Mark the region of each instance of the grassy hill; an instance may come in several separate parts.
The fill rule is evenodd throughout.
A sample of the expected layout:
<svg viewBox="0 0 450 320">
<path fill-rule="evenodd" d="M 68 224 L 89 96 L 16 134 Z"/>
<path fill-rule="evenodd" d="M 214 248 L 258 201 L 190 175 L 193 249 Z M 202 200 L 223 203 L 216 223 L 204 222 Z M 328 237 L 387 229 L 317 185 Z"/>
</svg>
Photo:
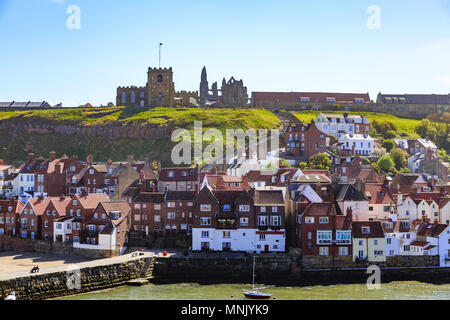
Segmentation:
<svg viewBox="0 0 450 320">
<path fill-rule="evenodd" d="M 51 150 L 55 150 L 59 156 L 64 153 L 69 156 L 76 155 L 81 159 L 85 159 L 88 154 L 93 154 L 96 161 L 105 161 L 110 158 L 115 161 L 124 161 L 129 154 L 140 160 L 145 158 L 162 160 L 163 165 L 171 165 L 170 156 L 173 144 L 169 137 L 150 139 L 129 138 L 111 139 L 99 136 L 80 134 L 41 134 L 37 133 L 29 134 L 16 128 L 17 124 L 48 125 L 64 125 L 80 127 L 134 126 L 139 127 L 150 124 L 155 125 L 186 129 L 192 132 L 195 121 L 202 121 L 203 130 L 215 128 L 223 132 L 227 129 L 269 129 L 281 127 L 281 123 L 277 117 L 267 110 L 239 109 L 177 109 L 165 108 L 145 109 L 137 107 L 108 107 L 103 108 L 39 110 L 10 112 L 0 112 L 0 124 L 7 124 L 5 129 L 0 129 L 0 158 L 13 162 L 24 160 L 29 152 L 46 157 Z"/>
<path fill-rule="evenodd" d="M 9 120 L 17 120 L 42 121 L 46 123 L 67 124 L 89 126 L 99 126 L 119 123 L 124 125 L 133 124 L 137 125 L 152 124 L 168 124 L 170 123 L 176 127 L 188 129 L 192 128 L 195 121 L 202 121 L 205 128 L 215 128 L 222 130 L 233 128 L 266 128 L 268 129 L 280 126 L 279 120 L 269 111 L 257 109 L 193 109 L 183 108 L 179 109 L 169 108 L 165 108 L 145 109 L 137 107 L 104 107 L 106 108 L 40 110 L 9 112 L 0 112 L 0 121 Z"/>
<path fill-rule="evenodd" d="M 415 131 L 415 128 L 420 124 L 421 120 L 416 120 L 396 117 L 396 116 L 386 114 L 369 112 L 356 112 L 334 111 L 320 111 L 320 113 L 329 113 L 340 114 L 347 113 L 355 115 L 362 115 L 366 117 L 371 121 L 384 122 L 392 122 L 396 126 L 398 130 L 398 134 L 404 133 L 405 137 L 415 138 L 419 137 Z M 315 111 L 301 111 L 292 113 L 300 120 L 304 122 L 309 122 L 317 117 L 319 113 Z"/>
</svg>

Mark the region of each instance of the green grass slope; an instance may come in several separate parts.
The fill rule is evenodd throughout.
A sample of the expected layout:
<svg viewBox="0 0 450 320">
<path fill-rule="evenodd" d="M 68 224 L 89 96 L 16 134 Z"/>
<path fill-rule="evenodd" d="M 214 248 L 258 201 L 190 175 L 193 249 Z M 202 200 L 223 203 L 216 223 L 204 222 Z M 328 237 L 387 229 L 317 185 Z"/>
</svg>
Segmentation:
<svg viewBox="0 0 450 320">
<path fill-rule="evenodd" d="M 277 117 L 269 111 L 248 109 L 241 110 L 227 109 L 181 109 L 161 108 L 149 109 L 126 107 L 113 107 L 109 108 L 69 109 L 42 110 L 7 112 L 0 112 L 0 122 L 62 125 L 87 126 L 129 125 L 142 126 L 148 124 L 163 125 L 169 125 L 175 128 L 187 129 L 192 133 L 195 121 L 202 121 L 203 130 L 214 128 L 223 132 L 227 129 L 266 129 L 281 128 L 281 123 Z M 121 161 L 126 159 L 128 155 L 133 155 L 138 159 L 160 160 L 163 165 L 171 165 L 170 156 L 173 144 L 169 138 L 157 139 L 147 139 L 127 138 L 112 140 L 99 136 L 42 134 L 28 134 L 15 130 L 14 139 L 8 130 L 0 130 L 0 157 L 6 161 L 17 163 L 24 160 L 29 152 L 46 157 L 50 151 L 55 150 L 59 156 L 64 153 L 69 156 L 76 155 L 81 159 L 85 159 L 88 154 L 93 154 L 96 161 L 105 161 L 110 158 L 115 161 Z"/>
<path fill-rule="evenodd" d="M 333 111 L 322 111 L 318 112 L 314 111 L 301 111 L 292 113 L 300 120 L 304 122 L 309 122 L 317 117 L 318 113 L 329 113 L 338 114 L 347 113 L 355 115 L 362 115 L 366 117 L 371 121 L 384 122 L 388 121 L 393 123 L 397 128 L 399 134 L 404 133 L 408 137 L 413 138 L 417 138 L 419 137 L 415 131 L 415 128 L 420 124 L 421 120 L 416 120 L 396 117 L 396 116 L 386 114 L 369 112 L 355 112 Z"/>
</svg>

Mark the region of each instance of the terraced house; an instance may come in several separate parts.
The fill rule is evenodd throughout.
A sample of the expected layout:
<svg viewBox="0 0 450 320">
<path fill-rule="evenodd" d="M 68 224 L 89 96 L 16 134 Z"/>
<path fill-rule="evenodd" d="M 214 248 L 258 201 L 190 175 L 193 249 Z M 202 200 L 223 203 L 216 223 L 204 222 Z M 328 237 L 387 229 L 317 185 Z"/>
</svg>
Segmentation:
<svg viewBox="0 0 450 320">
<path fill-rule="evenodd" d="M 128 242 L 129 220 L 131 212 L 129 204 L 123 200 L 119 202 L 102 202 L 98 204 L 92 215 L 89 216 L 84 223 L 84 227 L 81 231 L 79 241 L 73 243 L 74 248 L 79 248 L 91 250 L 99 250 L 114 251 L 121 254 L 125 251 Z"/>
<path fill-rule="evenodd" d="M 301 220 L 298 221 L 300 231 L 298 235 L 298 243 L 302 243 L 302 251 L 304 256 L 314 256 L 328 258 L 332 258 L 331 263 L 333 264 L 339 261 L 351 260 L 352 252 L 352 233 L 351 229 L 352 217 L 352 213 L 350 208 L 344 215 L 334 203 L 327 202 L 321 203 L 310 203 L 301 213 Z"/>
<path fill-rule="evenodd" d="M 16 236 L 18 234 L 20 218 L 20 213 L 24 205 L 18 200 L 13 199 L 11 200 L 0 200 L 0 235 L 12 236 Z"/>
<path fill-rule="evenodd" d="M 317 153 L 322 153 L 326 151 L 327 143 L 326 134 L 319 130 L 316 126 L 314 121 L 311 121 L 311 124 L 306 124 L 302 123 L 298 124 L 291 123 L 287 129 L 285 133 L 285 142 L 286 152 L 288 155 L 302 157 L 306 159 Z"/>
<path fill-rule="evenodd" d="M 158 174 L 158 192 L 164 192 L 166 189 L 176 191 L 198 191 L 199 186 L 200 182 L 200 170 L 198 166 L 194 168 L 160 168 Z"/>
<path fill-rule="evenodd" d="M 282 190 L 272 191 L 261 190 L 255 191 L 225 191 L 213 190 L 209 187 L 204 187 L 194 201 L 194 225 L 192 235 L 192 251 L 217 251 L 260 252 L 284 252 L 286 240 L 285 225 L 285 203 Z"/>
<path fill-rule="evenodd" d="M 332 135 L 339 139 L 344 135 L 348 134 L 359 135 L 370 135 L 370 123 L 369 119 L 363 116 L 351 115 L 347 113 L 341 114 L 324 114 L 322 113 L 317 116 L 315 123 L 318 129 L 322 132 L 327 135 Z"/>
</svg>

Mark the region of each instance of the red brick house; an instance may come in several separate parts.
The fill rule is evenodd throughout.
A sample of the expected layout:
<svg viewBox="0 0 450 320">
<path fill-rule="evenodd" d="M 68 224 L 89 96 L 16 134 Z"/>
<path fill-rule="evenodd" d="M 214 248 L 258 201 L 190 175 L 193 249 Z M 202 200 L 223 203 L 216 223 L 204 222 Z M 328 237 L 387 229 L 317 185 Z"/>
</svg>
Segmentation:
<svg viewBox="0 0 450 320">
<path fill-rule="evenodd" d="M 83 245 L 94 246 L 93 249 L 113 250 L 122 252 L 128 241 L 129 221 L 131 209 L 128 203 L 124 201 L 118 202 L 101 202 L 90 216 L 86 219 L 85 226 L 80 233 L 79 243 L 74 243 L 74 247 L 83 247 Z"/>
<path fill-rule="evenodd" d="M 130 230 L 134 233 L 138 233 L 147 236 L 152 235 L 153 237 L 162 236 L 165 234 L 165 193 L 155 192 L 156 193 L 142 192 L 136 195 L 131 199 L 128 202 L 131 208 L 131 225 Z"/>
<path fill-rule="evenodd" d="M 165 196 L 165 204 L 166 214 L 164 218 L 165 220 L 165 227 L 166 233 L 173 234 L 185 234 L 190 235 L 192 232 L 194 219 L 193 216 L 193 202 L 196 195 L 195 191 L 168 191 Z"/>
<path fill-rule="evenodd" d="M 33 198 L 29 199 L 23 208 L 20 214 L 20 220 L 19 233 L 20 237 L 24 238 L 41 239 L 42 237 L 42 216 L 49 205 L 51 198 L 38 197 L 40 198 Z"/>
<path fill-rule="evenodd" d="M 67 169 L 65 165 L 68 159 L 56 159 L 56 154 L 53 150 L 50 154 L 50 158 L 44 161 L 35 172 L 35 191 L 39 194 L 44 194 L 51 197 L 57 196 L 61 196 L 65 195 L 66 191 L 66 171 Z"/>
<path fill-rule="evenodd" d="M 19 218 L 20 218 L 19 233 L 22 238 L 33 238 L 47 240 L 53 239 L 53 222 L 66 215 L 66 208 L 70 201 L 70 198 L 62 197 L 51 197 L 45 198 L 42 196 L 29 199 L 21 211 Z"/>
<path fill-rule="evenodd" d="M 42 235 L 42 240 L 49 240 L 53 239 L 54 231 L 54 221 L 66 216 L 66 209 L 69 204 L 71 200 L 69 197 L 52 197 L 44 213 L 41 215 L 42 221 L 40 234 Z"/>
<path fill-rule="evenodd" d="M 352 258 L 352 236 L 351 232 L 352 222 L 352 213 L 349 209 L 345 216 L 338 209 L 334 202 L 325 202 L 323 203 L 312 203 L 307 206 L 302 213 L 301 218 L 301 224 L 298 224 L 299 232 L 297 245 L 301 247 L 304 256 L 343 257 Z"/>
<path fill-rule="evenodd" d="M 20 222 L 20 213 L 24 206 L 20 201 L 14 199 L 10 200 L 0 200 L 0 235 L 15 236 L 18 234 Z"/>
<path fill-rule="evenodd" d="M 322 153 L 326 152 L 326 135 L 317 128 L 314 121 L 310 121 L 312 122 L 309 124 L 300 123 L 300 124 L 291 123 L 288 127 L 285 133 L 285 141 L 286 153 L 292 156 L 296 156 L 308 159 L 313 155 L 318 153 Z"/>
<path fill-rule="evenodd" d="M 105 194 L 93 194 L 81 193 L 83 194 L 78 194 L 71 196 L 71 200 L 68 204 L 66 208 L 66 216 L 71 217 L 80 217 L 85 219 L 90 216 L 97 207 L 100 202 L 109 202 L 109 197 Z"/>
<path fill-rule="evenodd" d="M 198 166 L 192 168 L 163 168 L 159 170 L 158 179 L 158 192 L 165 192 L 166 188 L 170 190 L 179 191 L 194 191 L 198 192 L 200 181 L 200 170 Z"/>
</svg>

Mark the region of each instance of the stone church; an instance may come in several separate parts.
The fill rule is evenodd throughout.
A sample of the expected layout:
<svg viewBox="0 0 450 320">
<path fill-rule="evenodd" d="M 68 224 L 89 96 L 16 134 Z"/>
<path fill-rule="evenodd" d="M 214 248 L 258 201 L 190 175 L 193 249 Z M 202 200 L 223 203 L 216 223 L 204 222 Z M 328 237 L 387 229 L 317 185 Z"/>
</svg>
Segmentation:
<svg viewBox="0 0 450 320">
<path fill-rule="evenodd" d="M 200 106 L 210 106 L 216 104 L 221 104 L 227 106 L 243 107 L 248 105 L 249 101 L 247 90 L 247 86 L 245 88 L 242 80 L 236 81 L 234 77 L 233 77 L 227 82 L 225 78 L 223 79 L 221 88 L 219 91 L 217 82 L 214 82 L 209 90 L 209 84 L 207 78 L 207 74 L 206 67 L 204 67 L 201 74 L 200 93 Z M 218 95 L 220 91 L 221 95 Z"/>
<path fill-rule="evenodd" d="M 175 90 L 175 85 L 173 79 L 173 72 L 172 68 L 150 68 L 148 70 L 147 83 L 145 87 L 129 86 L 131 87 L 118 87 L 117 90 L 116 105 L 121 106 L 159 107 L 193 107 L 198 106 L 198 92 L 181 91 L 177 92 Z"/>
</svg>

